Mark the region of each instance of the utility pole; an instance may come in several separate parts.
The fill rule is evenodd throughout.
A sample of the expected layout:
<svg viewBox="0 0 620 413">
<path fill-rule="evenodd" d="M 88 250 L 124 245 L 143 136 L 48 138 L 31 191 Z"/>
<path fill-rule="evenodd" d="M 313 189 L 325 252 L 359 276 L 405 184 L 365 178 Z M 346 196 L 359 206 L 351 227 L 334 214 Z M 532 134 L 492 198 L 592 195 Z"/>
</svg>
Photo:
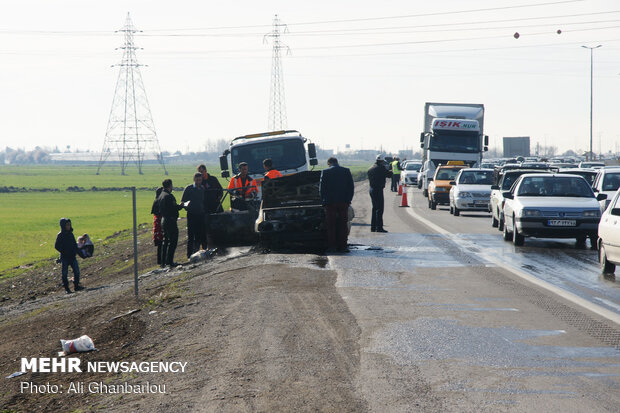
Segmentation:
<svg viewBox="0 0 620 413">
<path fill-rule="evenodd" d="M 119 158 L 121 169 L 121 175 L 125 175 L 128 164 L 133 162 L 137 165 L 139 174 L 142 174 L 142 165 L 147 153 L 153 154 L 162 166 L 166 175 L 168 175 L 164 162 L 153 121 L 146 93 L 139 68 L 143 66 L 137 62 L 136 52 L 139 48 L 134 45 L 134 33 L 139 32 L 133 24 L 129 12 L 124 27 L 116 32 L 123 33 L 125 42 L 122 47 L 123 55 L 120 63 L 111 67 L 120 67 L 103 147 L 97 171 L 98 176 L 103 165 L 111 154 L 115 153 Z"/>
<path fill-rule="evenodd" d="M 288 46 L 282 44 L 280 38 L 281 34 L 287 32 L 287 26 L 281 22 L 276 14 L 273 21 L 273 27 L 272 31 L 264 36 L 264 41 L 271 37 L 273 43 L 272 62 L 271 85 L 269 105 L 268 127 L 270 131 L 282 130 L 286 129 L 287 125 L 285 101 L 283 75 L 280 57 L 281 50 L 285 49 L 290 52 Z"/>
<path fill-rule="evenodd" d="M 603 45 L 598 45 L 593 47 L 583 46 L 580 47 L 585 48 L 590 50 L 590 93 L 590 139 L 589 154 L 588 159 L 592 161 L 593 151 L 593 50 L 601 47 Z"/>
</svg>

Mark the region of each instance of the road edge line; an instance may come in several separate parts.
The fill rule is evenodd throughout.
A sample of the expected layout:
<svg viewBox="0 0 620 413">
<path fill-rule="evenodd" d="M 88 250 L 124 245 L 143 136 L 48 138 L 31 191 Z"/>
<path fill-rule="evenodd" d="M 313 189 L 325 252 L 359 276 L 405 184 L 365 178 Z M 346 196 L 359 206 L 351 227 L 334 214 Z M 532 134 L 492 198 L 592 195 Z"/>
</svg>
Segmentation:
<svg viewBox="0 0 620 413">
<path fill-rule="evenodd" d="M 608 320 L 620 325 L 620 315 L 596 304 L 590 302 L 574 294 L 564 290 L 552 284 L 510 266 L 492 257 L 482 254 L 484 259 L 513 274 L 535 285 L 555 294 Z M 434 223 L 416 213 L 413 207 L 406 210 L 413 218 L 444 236 L 451 239 L 450 235 L 455 235 Z"/>
</svg>

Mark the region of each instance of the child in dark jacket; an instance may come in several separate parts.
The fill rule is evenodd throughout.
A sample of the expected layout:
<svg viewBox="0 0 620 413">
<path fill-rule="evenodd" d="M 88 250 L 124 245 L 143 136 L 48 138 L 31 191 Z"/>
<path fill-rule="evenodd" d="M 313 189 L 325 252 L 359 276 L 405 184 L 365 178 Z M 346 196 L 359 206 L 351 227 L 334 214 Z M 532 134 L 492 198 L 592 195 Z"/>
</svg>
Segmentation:
<svg viewBox="0 0 620 413">
<path fill-rule="evenodd" d="M 72 292 L 69 287 L 68 280 L 68 267 L 71 266 L 74 277 L 74 288 L 76 292 L 85 289 L 79 283 L 80 272 L 76 256 L 78 249 L 71 224 L 71 220 L 63 217 L 60 221 L 60 225 L 61 231 L 58 233 L 55 244 L 55 248 L 60 254 L 60 259 L 62 266 L 62 282 L 67 294 L 73 293 Z"/>
</svg>

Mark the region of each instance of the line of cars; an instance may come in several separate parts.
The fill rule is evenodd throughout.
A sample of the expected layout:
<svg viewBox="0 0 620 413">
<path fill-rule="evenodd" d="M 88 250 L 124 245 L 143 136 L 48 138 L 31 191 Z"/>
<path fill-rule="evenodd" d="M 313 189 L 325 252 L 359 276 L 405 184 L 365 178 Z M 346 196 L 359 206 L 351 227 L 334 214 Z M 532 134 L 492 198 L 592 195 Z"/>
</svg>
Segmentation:
<svg viewBox="0 0 620 413">
<path fill-rule="evenodd" d="M 491 225 L 501 231 L 506 241 L 511 241 L 517 246 L 524 245 L 526 237 L 547 238 L 575 238 L 578 247 L 584 247 L 589 237 L 592 249 L 598 249 L 602 272 L 613 273 L 616 264 L 620 264 L 620 167 L 605 167 L 595 170 L 588 168 L 577 168 L 573 171 L 551 167 L 546 164 L 532 164 L 509 165 L 493 168 L 472 168 L 453 161 L 438 167 L 429 185 L 427 197 L 429 208 L 436 209 L 437 205 L 448 205 L 451 214 L 458 217 L 462 211 L 483 211 L 491 213 Z"/>
</svg>

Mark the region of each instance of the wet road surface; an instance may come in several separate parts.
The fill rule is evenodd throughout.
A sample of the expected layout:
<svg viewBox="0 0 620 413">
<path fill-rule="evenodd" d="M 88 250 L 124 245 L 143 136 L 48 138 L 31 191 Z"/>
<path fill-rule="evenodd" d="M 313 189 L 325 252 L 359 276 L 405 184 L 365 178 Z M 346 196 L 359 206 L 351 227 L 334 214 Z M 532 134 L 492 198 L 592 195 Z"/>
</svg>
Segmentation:
<svg viewBox="0 0 620 413">
<path fill-rule="evenodd" d="M 500 233 L 491 227 L 488 215 L 454 217 L 444 210 L 430 211 L 419 193 L 409 193 L 410 208 L 399 208 L 400 199 L 386 189 L 385 223 L 388 234 L 370 233 L 370 204 L 366 185 L 358 185 L 354 202 L 356 215 L 350 239 L 353 245 L 351 254 L 330 256 L 326 268 L 338 271 L 336 287 L 361 329 L 360 343 L 361 357 L 358 387 L 372 411 L 617 411 L 620 404 L 620 326 L 612 319 L 620 313 L 620 290 L 615 280 L 599 276 L 596 251 L 576 249 L 573 242 L 562 240 L 526 240 L 526 247 L 517 248 L 502 240 Z M 519 276 L 520 271 L 601 308 L 602 313 L 593 312 L 578 301 L 568 299 Z"/>
</svg>

